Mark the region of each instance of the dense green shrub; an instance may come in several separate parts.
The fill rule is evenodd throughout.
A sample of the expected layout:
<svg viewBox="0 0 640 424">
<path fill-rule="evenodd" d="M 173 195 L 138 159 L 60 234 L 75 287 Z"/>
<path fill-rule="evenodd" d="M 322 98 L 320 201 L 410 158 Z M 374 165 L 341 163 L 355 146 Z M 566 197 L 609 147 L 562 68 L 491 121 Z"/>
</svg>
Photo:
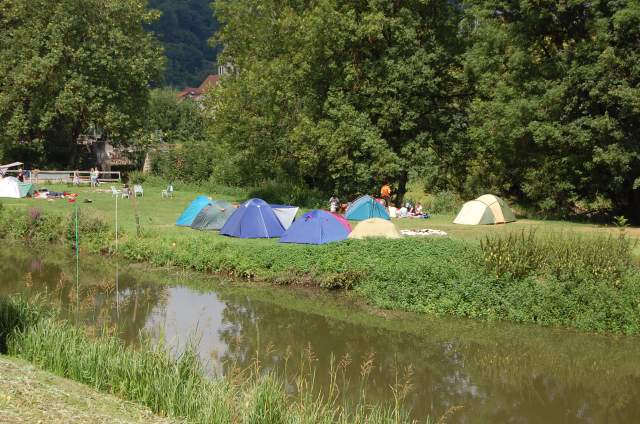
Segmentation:
<svg viewBox="0 0 640 424">
<path fill-rule="evenodd" d="M 18 209 L 8 208 L 0 210 L 0 237 L 10 240 L 18 240 L 25 241 L 29 243 L 48 242 L 56 241 L 64 231 L 67 220 L 56 215 L 44 214 L 37 208 L 31 208 L 27 211 Z"/>
<path fill-rule="evenodd" d="M 485 263 L 488 269 L 498 276 L 509 275 L 514 278 L 524 278 L 530 276 L 550 277 L 573 285 L 585 280 L 596 280 L 617 286 L 626 273 L 632 269 L 633 259 L 632 251 L 636 243 L 627 237 L 621 236 L 610 236 L 580 235 L 573 233 L 540 233 L 533 230 L 523 230 L 522 232 L 487 236 L 481 242 Z"/>
<path fill-rule="evenodd" d="M 328 201 L 328 197 L 318 190 L 309 189 L 300 184 L 293 184 L 284 182 L 272 181 L 268 181 L 257 187 L 249 190 L 249 197 L 254 198 L 260 198 L 269 203 L 276 204 L 287 204 L 301 206 L 309 208 L 318 208 L 327 207 Z"/>
<path fill-rule="evenodd" d="M 453 214 L 458 212 L 463 203 L 459 195 L 451 191 L 433 190 L 427 186 L 425 182 L 419 179 L 413 179 L 407 186 L 407 192 L 405 195 L 405 201 L 414 204 L 421 203 L 425 211 L 434 214 Z"/>
</svg>

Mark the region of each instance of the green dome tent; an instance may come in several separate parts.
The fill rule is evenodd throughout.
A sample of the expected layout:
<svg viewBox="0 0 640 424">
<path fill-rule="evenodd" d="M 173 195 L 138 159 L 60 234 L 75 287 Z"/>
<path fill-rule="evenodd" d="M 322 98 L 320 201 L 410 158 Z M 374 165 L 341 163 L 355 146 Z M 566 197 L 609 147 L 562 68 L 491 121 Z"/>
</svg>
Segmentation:
<svg viewBox="0 0 640 424">
<path fill-rule="evenodd" d="M 223 201 L 212 201 L 210 204 L 202 208 L 202 209 L 195 218 L 191 226 L 192 229 L 205 230 L 220 230 L 229 217 L 231 216 L 235 209 L 230 203 Z"/>
</svg>

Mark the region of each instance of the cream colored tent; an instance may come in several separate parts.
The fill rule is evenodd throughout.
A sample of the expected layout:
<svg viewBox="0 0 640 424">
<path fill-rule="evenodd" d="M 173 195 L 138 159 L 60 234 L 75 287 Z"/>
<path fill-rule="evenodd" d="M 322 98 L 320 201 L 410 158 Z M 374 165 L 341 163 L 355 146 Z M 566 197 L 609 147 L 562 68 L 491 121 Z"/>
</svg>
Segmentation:
<svg viewBox="0 0 640 424">
<path fill-rule="evenodd" d="M 516 221 L 514 214 L 506 203 L 498 197 L 490 194 L 487 194 L 479 197 L 475 200 L 465 203 L 453 222 L 457 224 L 469 225 L 498 224 Z"/>
<path fill-rule="evenodd" d="M 361 239 L 371 237 L 377 237 L 394 239 L 401 238 L 401 235 L 395 226 L 391 221 L 379 218 L 371 218 L 363 221 L 358 224 L 348 237 L 354 239 Z"/>
</svg>

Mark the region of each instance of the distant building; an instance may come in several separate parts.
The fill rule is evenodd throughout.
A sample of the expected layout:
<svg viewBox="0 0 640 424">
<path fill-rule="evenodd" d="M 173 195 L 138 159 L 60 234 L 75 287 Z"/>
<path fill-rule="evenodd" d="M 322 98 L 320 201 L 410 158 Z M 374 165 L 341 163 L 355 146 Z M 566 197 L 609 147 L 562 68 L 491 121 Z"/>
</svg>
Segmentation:
<svg viewBox="0 0 640 424">
<path fill-rule="evenodd" d="M 220 79 L 220 75 L 209 75 L 202 83 L 198 88 L 187 87 L 177 94 L 177 99 L 182 100 L 188 98 L 197 101 L 201 100 L 204 93 L 209 90 L 218 86 Z"/>
<path fill-rule="evenodd" d="M 210 89 L 217 87 L 219 85 L 221 77 L 236 73 L 234 66 L 230 63 L 218 66 L 218 75 L 210 75 L 204 80 L 200 86 L 196 88 L 190 87 L 185 88 L 177 94 L 177 98 L 180 100 L 187 98 L 197 101 L 201 100 L 204 93 Z"/>
</svg>

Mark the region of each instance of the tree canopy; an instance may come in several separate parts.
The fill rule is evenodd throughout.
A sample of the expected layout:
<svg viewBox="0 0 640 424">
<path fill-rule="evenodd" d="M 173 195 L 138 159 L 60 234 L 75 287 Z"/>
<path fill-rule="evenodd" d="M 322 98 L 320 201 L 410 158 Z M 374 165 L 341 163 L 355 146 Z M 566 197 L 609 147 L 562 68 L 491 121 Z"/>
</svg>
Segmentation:
<svg viewBox="0 0 640 424">
<path fill-rule="evenodd" d="M 19 159 L 34 166 L 74 165 L 78 159 L 77 138 L 90 128 L 98 128 L 115 142 L 124 140 L 142 125 L 149 98 L 149 84 L 159 76 L 163 64 L 161 48 L 152 36 L 144 30 L 144 25 L 152 22 L 157 15 L 148 11 L 145 0 L 64 0 L 53 2 L 45 0 L 5 0 L 0 3 L 0 121 L 0 140 L 5 158 Z"/>
<path fill-rule="evenodd" d="M 531 204 L 535 209 L 553 214 L 587 213 L 614 209 L 638 217 L 640 204 L 640 82 L 640 1 L 624 1 L 520 2 L 479 0 L 470 2 L 468 23 L 475 27 L 471 33 L 472 44 L 465 56 L 466 71 L 476 90 L 469 111 L 469 134 L 475 150 L 473 172 L 468 173 L 470 185 L 514 196 Z"/>
<path fill-rule="evenodd" d="M 228 157 L 240 170 L 245 183 L 263 178 L 292 180 L 325 190 L 353 194 L 373 191 L 387 178 L 395 185 L 401 201 L 409 174 L 425 180 L 431 190 L 453 190 L 468 198 L 488 191 L 503 195 L 551 217 L 623 213 L 640 219 L 640 1 L 575 1 L 569 2 L 545 1 L 469 0 L 463 3 L 440 0 L 381 1 L 321 0 L 310 2 L 294 0 L 216 0 L 215 8 L 222 27 L 217 39 L 224 47 L 223 60 L 233 63 L 236 75 L 225 79 L 209 101 L 210 137 L 228 150 Z"/>
<path fill-rule="evenodd" d="M 461 70 L 456 15 L 461 12 L 447 0 L 391 2 L 382 1 L 322 0 L 316 2 L 273 0 L 219 0 L 215 4 L 217 14 L 222 24 L 219 40 L 224 46 L 224 60 L 232 62 L 239 72 L 235 77 L 227 78 L 213 94 L 210 105 L 211 137 L 227 144 L 238 167 L 252 171 L 242 173 L 249 184 L 262 177 L 292 179 L 329 191 L 334 190 L 351 194 L 372 192 L 386 179 L 396 180 L 400 193 L 404 191 L 409 171 L 422 160 L 429 149 L 437 150 L 455 126 L 461 109 L 454 99 L 459 95 L 458 80 Z"/>
</svg>

